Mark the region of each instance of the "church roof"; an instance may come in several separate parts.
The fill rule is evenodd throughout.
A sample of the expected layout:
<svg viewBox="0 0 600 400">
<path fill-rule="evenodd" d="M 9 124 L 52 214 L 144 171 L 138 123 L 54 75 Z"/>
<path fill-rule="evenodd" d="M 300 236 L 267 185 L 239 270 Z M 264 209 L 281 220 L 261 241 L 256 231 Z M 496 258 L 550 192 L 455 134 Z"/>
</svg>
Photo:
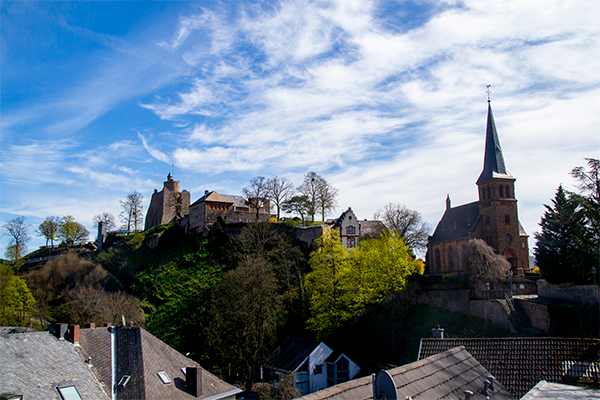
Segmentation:
<svg viewBox="0 0 600 400">
<path fill-rule="evenodd" d="M 430 238 L 430 243 L 434 243 L 464 238 L 468 238 L 470 230 L 474 228 L 479 218 L 479 211 L 478 202 L 474 202 L 447 209 L 437 226 L 433 234 Z"/>
<path fill-rule="evenodd" d="M 483 170 L 478 179 L 477 184 L 492 178 L 496 178 L 515 179 L 506 167 L 503 156 L 495 124 L 491 107 L 491 103 L 488 103 L 488 113 L 485 148 L 484 163 Z"/>
</svg>

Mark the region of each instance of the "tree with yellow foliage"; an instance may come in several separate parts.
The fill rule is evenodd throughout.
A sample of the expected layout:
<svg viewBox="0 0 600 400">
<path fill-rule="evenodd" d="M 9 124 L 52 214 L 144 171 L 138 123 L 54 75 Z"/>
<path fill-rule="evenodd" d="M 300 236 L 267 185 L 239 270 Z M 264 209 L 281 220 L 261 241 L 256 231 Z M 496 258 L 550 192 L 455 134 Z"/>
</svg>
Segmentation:
<svg viewBox="0 0 600 400">
<path fill-rule="evenodd" d="M 367 305 L 382 302 L 388 295 L 405 287 L 407 277 L 416 272 L 415 265 L 409 254 L 408 248 L 399 237 L 388 232 L 383 232 L 379 238 L 362 240 L 357 248 L 347 249 L 342 245 L 336 231 L 331 231 L 318 239 L 319 249 L 312 253 L 309 261 L 312 271 L 305 277 L 305 285 L 309 299 L 311 316 L 308 321 L 309 328 L 322 336 L 360 314 Z"/>
</svg>

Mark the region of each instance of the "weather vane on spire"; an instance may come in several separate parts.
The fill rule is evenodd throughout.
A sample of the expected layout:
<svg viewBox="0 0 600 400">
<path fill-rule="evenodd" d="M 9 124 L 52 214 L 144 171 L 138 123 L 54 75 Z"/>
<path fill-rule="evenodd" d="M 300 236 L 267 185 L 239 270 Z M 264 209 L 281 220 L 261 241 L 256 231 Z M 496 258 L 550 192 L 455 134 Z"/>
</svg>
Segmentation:
<svg viewBox="0 0 600 400">
<path fill-rule="evenodd" d="M 490 96 L 491 92 L 490 88 L 491 86 L 491 84 L 487 84 L 489 85 L 486 85 L 486 92 L 488 96 L 488 103 L 491 102 Z"/>
</svg>

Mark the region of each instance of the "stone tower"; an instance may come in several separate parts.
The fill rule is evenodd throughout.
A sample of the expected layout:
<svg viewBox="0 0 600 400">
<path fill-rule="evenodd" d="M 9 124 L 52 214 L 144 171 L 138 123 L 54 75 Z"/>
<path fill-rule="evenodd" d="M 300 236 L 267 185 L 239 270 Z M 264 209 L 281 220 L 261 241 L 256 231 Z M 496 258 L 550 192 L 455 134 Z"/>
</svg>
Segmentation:
<svg viewBox="0 0 600 400">
<path fill-rule="evenodd" d="M 476 183 L 478 187 L 479 197 L 478 207 L 480 219 L 474 236 L 483 239 L 500 254 L 504 256 L 511 264 L 513 273 L 520 275 L 529 270 L 529 262 L 527 236 L 518 219 L 517 203 L 514 184 L 516 180 L 506 167 L 494 120 L 490 102 L 488 100 L 488 110 L 484 162 L 483 169 Z"/>
<path fill-rule="evenodd" d="M 175 222 L 189 213 L 190 201 L 190 194 L 187 190 L 180 191 L 180 181 L 174 181 L 170 172 L 165 180 L 163 189 L 159 192 L 155 189 L 151 199 L 150 205 L 146 216 L 145 229 L 148 229 L 154 226 L 171 223 Z"/>
</svg>

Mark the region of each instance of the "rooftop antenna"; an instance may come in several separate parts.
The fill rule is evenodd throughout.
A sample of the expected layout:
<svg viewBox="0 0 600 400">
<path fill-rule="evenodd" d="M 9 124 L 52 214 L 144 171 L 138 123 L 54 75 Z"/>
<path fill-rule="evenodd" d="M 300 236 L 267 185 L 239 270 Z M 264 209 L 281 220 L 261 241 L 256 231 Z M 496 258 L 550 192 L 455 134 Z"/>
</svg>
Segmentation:
<svg viewBox="0 0 600 400">
<path fill-rule="evenodd" d="M 491 101 L 490 95 L 491 93 L 491 89 L 490 91 L 491 84 L 487 84 L 489 85 L 486 85 L 486 92 L 488 96 L 488 103 L 492 102 Z"/>
</svg>

